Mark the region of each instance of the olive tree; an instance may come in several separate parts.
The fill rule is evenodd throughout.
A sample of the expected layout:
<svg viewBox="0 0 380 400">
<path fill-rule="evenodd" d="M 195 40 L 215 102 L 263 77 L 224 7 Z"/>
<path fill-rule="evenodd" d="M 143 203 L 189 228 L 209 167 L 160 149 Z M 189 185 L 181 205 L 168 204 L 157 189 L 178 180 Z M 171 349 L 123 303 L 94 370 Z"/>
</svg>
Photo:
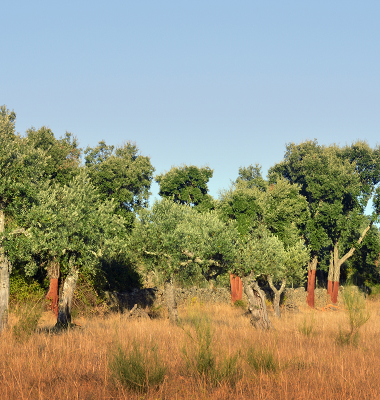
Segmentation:
<svg viewBox="0 0 380 400">
<path fill-rule="evenodd" d="M 100 271 L 100 258 L 107 253 L 128 252 L 128 245 L 125 239 L 126 231 L 124 218 L 114 213 L 116 205 L 114 201 L 101 201 L 99 193 L 91 183 L 87 174 L 83 170 L 66 185 L 62 186 L 58 184 L 51 186 L 46 183 L 44 189 L 38 193 L 36 203 L 22 215 L 23 224 L 27 230 L 28 237 L 23 239 L 23 246 L 29 248 L 29 257 L 24 258 L 25 273 L 33 277 L 40 265 L 44 265 L 51 277 L 53 268 L 65 277 L 63 288 L 59 301 L 57 325 L 65 327 L 71 323 L 71 305 L 79 273 L 94 276 Z M 16 251 L 14 257 L 20 256 Z M 55 300 L 58 295 L 54 293 Z"/>
<path fill-rule="evenodd" d="M 172 322 L 178 322 L 178 315 L 174 293 L 173 278 L 181 269 L 196 265 L 207 279 L 227 271 L 229 263 L 233 262 L 235 255 L 235 244 L 237 236 L 237 232 L 234 226 L 226 224 L 220 220 L 215 211 L 200 213 L 186 205 L 178 204 L 168 199 L 163 199 L 160 201 L 156 201 L 150 209 L 141 212 L 133 234 L 134 245 L 137 253 L 148 271 L 156 270 L 162 277 L 164 282 L 166 303 L 169 311 L 169 317 Z"/>
<path fill-rule="evenodd" d="M 9 280 L 12 267 L 6 249 L 6 244 L 11 241 L 20 234 L 25 234 L 25 232 L 17 223 L 17 219 L 22 211 L 28 208 L 39 189 L 41 179 L 46 163 L 46 158 L 44 152 L 31 146 L 29 140 L 15 133 L 15 124 L 16 114 L 8 110 L 5 106 L 1 106 L 0 109 L 0 333 L 7 324 L 8 316 L 9 290 Z"/>
</svg>

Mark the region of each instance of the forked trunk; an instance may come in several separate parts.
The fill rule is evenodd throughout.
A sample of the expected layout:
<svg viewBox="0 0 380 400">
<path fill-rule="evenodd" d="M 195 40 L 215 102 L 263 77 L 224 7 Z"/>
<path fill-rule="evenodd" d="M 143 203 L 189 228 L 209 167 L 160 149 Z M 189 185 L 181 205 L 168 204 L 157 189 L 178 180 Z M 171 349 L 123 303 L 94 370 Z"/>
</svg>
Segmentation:
<svg viewBox="0 0 380 400">
<path fill-rule="evenodd" d="M 57 318 L 58 316 L 58 305 L 59 297 L 58 295 L 59 281 L 60 268 L 59 263 L 53 260 L 49 265 L 47 271 L 48 271 L 49 281 L 50 281 L 49 290 L 45 298 L 51 301 L 50 306 L 51 309 Z"/>
<path fill-rule="evenodd" d="M 273 281 L 271 276 L 268 276 L 268 281 L 269 285 L 275 294 L 273 304 L 274 309 L 274 313 L 276 317 L 281 318 L 280 305 L 281 294 L 282 294 L 285 288 L 286 284 L 286 278 L 283 278 L 281 285 L 279 290 L 274 286 Z"/>
<path fill-rule="evenodd" d="M 334 244 L 334 249 L 330 260 L 329 279 L 330 277 L 330 271 L 332 268 L 332 281 L 333 281 L 330 294 L 332 303 L 337 303 L 338 294 L 339 290 L 340 270 L 343 263 L 352 256 L 356 249 L 357 248 L 353 247 L 341 258 L 339 258 L 339 239 Z M 364 230 L 359 238 L 357 243 L 360 244 L 371 227 L 374 221 L 372 221 Z"/>
<path fill-rule="evenodd" d="M 241 280 L 240 277 L 237 276 L 233 274 L 230 274 L 231 295 L 231 297 L 232 302 L 234 302 L 237 300 L 242 300 L 243 285 Z"/>
<path fill-rule="evenodd" d="M 71 270 L 65 280 L 61 297 L 59 301 L 59 305 L 58 316 L 57 320 L 56 327 L 61 328 L 66 328 L 70 326 L 71 322 L 71 312 L 72 302 L 78 278 L 78 271 L 74 269 L 75 270 Z"/>
<path fill-rule="evenodd" d="M 176 324 L 178 323 L 178 318 L 179 320 L 177 306 L 175 298 L 174 286 L 171 278 L 165 282 L 164 289 L 164 293 L 166 304 L 168 309 L 169 319 L 171 323 Z"/>
<path fill-rule="evenodd" d="M 318 261 L 316 256 L 315 255 L 311 261 L 309 261 L 308 268 L 308 273 L 307 294 L 307 298 L 306 303 L 312 308 L 316 307 L 315 306 L 315 281 L 316 269 Z"/>
<path fill-rule="evenodd" d="M 254 279 L 250 278 L 243 278 L 243 282 L 244 290 L 248 298 L 249 302 L 249 310 L 251 314 L 251 324 L 257 329 L 261 329 L 265 330 L 273 328 L 272 324 L 268 316 L 265 300 L 265 296 L 264 292 L 260 289 L 257 283 Z"/>
<path fill-rule="evenodd" d="M 10 289 L 10 266 L 8 261 L 5 255 L 4 249 L 1 242 L 2 238 L 5 228 L 5 217 L 3 212 L 0 208 L 0 334 L 7 325 L 8 321 L 8 309 Z"/>
</svg>

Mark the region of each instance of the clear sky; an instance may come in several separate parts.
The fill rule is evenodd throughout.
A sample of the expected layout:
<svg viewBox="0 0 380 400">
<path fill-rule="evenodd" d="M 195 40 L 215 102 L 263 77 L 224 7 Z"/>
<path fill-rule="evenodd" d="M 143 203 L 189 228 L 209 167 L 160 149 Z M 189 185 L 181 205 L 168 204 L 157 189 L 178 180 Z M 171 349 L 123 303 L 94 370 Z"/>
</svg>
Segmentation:
<svg viewBox="0 0 380 400">
<path fill-rule="evenodd" d="M 208 188 L 213 196 L 236 179 L 239 167 L 257 163 L 262 164 L 264 172 L 283 157 L 286 143 L 316 138 L 320 144 L 348 144 L 357 139 L 365 139 L 374 147 L 380 138 L 380 1 L 322 0 L 257 1 L 253 0 L 218 1 L 198 0 L 46 1 L 11 0 L 1 4 L 0 102 L 17 113 L 16 130 L 22 134 L 30 127 L 49 126 L 58 138 L 68 130 L 78 137 L 81 147 L 94 146 L 103 139 L 109 144 L 120 144 L 125 141 L 135 141 L 142 154 L 150 156 L 157 174 L 181 164 L 208 165 L 215 170 Z M 156 195 L 159 187 L 154 184 L 152 190 Z"/>
</svg>

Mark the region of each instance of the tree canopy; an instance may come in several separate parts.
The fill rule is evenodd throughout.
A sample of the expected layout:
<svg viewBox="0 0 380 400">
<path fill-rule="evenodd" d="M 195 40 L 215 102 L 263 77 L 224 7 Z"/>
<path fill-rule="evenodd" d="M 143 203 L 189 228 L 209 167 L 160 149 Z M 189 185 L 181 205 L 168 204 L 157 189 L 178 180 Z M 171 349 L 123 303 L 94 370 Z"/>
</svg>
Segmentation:
<svg viewBox="0 0 380 400">
<path fill-rule="evenodd" d="M 193 206 L 199 206 L 203 203 L 203 208 L 212 208 L 212 200 L 208 193 L 208 188 L 207 184 L 213 175 L 213 170 L 208 167 L 198 167 L 191 165 L 184 165 L 179 167 L 172 167 L 170 171 L 155 177 L 156 182 L 158 182 L 160 187 L 159 195 L 164 198 L 169 198 L 175 202 L 181 204 L 185 204 Z"/>
<path fill-rule="evenodd" d="M 108 145 L 102 140 L 95 148 L 88 147 L 85 151 L 85 165 L 92 182 L 99 192 L 101 200 L 110 200 L 113 198 L 117 206 L 115 211 L 124 217 L 130 230 L 134 221 L 135 213 L 148 204 L 149 192 L 154 170 L 151 164 L 149 157 L 140 155 L 137 146 L 130 142 L 128 142 L 119 147 Z"/>
</svg>

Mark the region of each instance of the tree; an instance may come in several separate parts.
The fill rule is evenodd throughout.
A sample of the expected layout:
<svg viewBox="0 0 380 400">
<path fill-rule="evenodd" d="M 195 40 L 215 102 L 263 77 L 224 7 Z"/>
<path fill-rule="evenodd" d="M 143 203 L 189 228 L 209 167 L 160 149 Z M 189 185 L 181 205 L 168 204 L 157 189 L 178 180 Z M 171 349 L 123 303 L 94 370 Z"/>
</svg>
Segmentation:
<svg viewBox="0 0 380 400">
<path fill-rule="evenodd" d="M 14 237 L 25 232 L 18 226 L 14 220 L 19 214 L 23 210 L 27 209 L 37 192 L 46 163 L 46 158 L 44 153 L 40 149 L 36 149 L 31 146 L 27 138 L 21 138 L 15 131 L 15 124 L 16 114 L 8 110 L 5 106 L 1 106 L 0 109 L 0 333 L 7 324 L 8 316 L 9 290 L 9 278 L 12 267 L 5 248 L 5 244 Z"/>
<path fill-rule="evenodd" d="M 37 149 L 41 149 L 45 154 L 47 159 L 44 174 L 44 179 L 50 180 L 51 184 L 58 182 L 62 185 L 69 183 L 73 177 L 79 173 L 79 169 L 81 150 L 78 146 L 78 141 L 71 133 L 66 132 L 64 137 L 56 139 L 53 133 L 50 129 L 44 126 L 37 130 L 33 127 L 27 130 L 26 136 L 30 145 Z"/>
<path fill-rule="evenodd" d="M 69 184 L 62 186 L 57 183 L 50 187 L 46 181 L 45 188 L 38 193 L 36 203 L 20 217 L 28 233 L 27 240 L 23 239 L 23 243 L 18 243 L 15 239 L 12 246 L 17 248 L 19 244 L 29 248 L 29 252 L 23 261 L 26 275 L 33 276 L 42 264 L 52 276 L 52 269 L 64 276 L 65 280 L 59 303 L 58 311 L 57 326 L 66 328 L 71 322 L 71 305 L 79 273 L 93 277 L 100 272 L 101 258 L 108 254 L 115 254 L 128 251 L 126 236 L 125 222 L 123 218 L 114 213 L 116 206 L 114 201 L 101 201 L 99 194 L 91 182 L 83 169 Z M 14 251 L 13 258 L 20 258 L 19 252 Z"/>
<path fill-rule="evenodd" d="M 117 206 L 116 209 L 117 214 L 121 215 L 126 221 L 128 228 L 132 229 L 135 217 L 135 213 L 148 204 L 149 191 L 153 175 L 154 170 L 149 158 L 138 154 L 138 149 L 135 144 L 128 142 L 120 147 L 116 148 L 101 141 L 96 148 L 92 148 L 88 147 L 85 151 L 85 165 L 92 182 L 99 192 L 101 200 L 109 200 L 113 198 Z"/>
<path fill-rule="evenodd" d="M 315 271 L 318 261 L 327 256 L 330 260 L 328 283 L 328 291 L 331 295 L 332 301 L 336 303 L 339 285 L 340 271 L 342 264 L 350 258 L 367 233 L 379 214 L 377 185 L 380 180 L 379 150 L 370 148 L 365 142 L 360 141 L 340 149 L 337 145 L 321 146 L 315 140 L 304 142 L 298 145 L 292 143 L 287 145 L 284 160 L 270 169 L 271 179 L 276 179 L 280 175 L 287 179 L 290 183 L 300 184 L 300 193 L 306 197 L 310 213 L 310 218 L 305 227 L 304 236 L 311 255 L 309 263 L 308 288 L 308 304 L 314 308 Z M 360 224 L 366 205 L 373 196 L 374 202 L 374 212 L 368 225 L 363 231 L 359 232 Z M 350 249 L 343 256 L 339 255 L 339 244 L 344 237 L 352 236 L 353 232 L 355 238 L 351 243 Z"/>
<path fill-rule="evenodd" d="M 304 282 L 305 268 L 310 257 L 307 249 L 304 243 L 301 239 L 296 239 L 293 245 L 286 248 L 280 260 L 280 264 L 273 269 L 273 265 L 269 265 L 267 277 L 268 283 L 274 293 L 273 305 L 275 314 L 278 318 L 281 316 L 279 307 L 281 295 L 283 292 L 287 283 L 290 282 L 298 284 L 302 284 Z M 276 282 L 280 282 L 280 287 L 278 290 L 275 285 Z"/>
<path fill-rule="evenodd" d="M 261 268 L 259 276 L 267 280 L 275 295 L 274 307 L 276 314 L 280 317 L 279 306 L 280 296 L 285 287 L 287 280 L 295 280 L 295 275 L 302 276 L 304 264 L 303 259 L 307 252 L 301 238 L 302 228 L 307 222 L 309 215 L 306 198 L 299 194 L 299 186 L 288 183 L 284 178 L 280 178 L 271 184 L 263 179 L 259 167 L 250 167 L 246 169 L 240 168 L 238 179 L 231 189 L 222 194 L 221 200 L 218 209 L 225 220 L 236 220 L 239 232 L 243 236 L 242 241 L 247 247 L 249 241 L 258 239 L 252 239 L 259 233 L 255 231 L 265 230 L 268 234 L 272 234 L 274 238 L 261 235 L 261 245 L 268 244 L 267 250 L 275 254 L 271 248 L 271 243 L 277 242 L 278 255 L 283 251 L 285 259 L 281 256 L 268 268 L 265 274 Z M 275 286 L 276 282 L 281 282 L 279 291 Z M 244 274 L 246 283 L 249 284 Z M 284 259 L 289 260 L 285 263 Z M 292 260 L 290 254 L 294 257 Z M 254 286 L 258 286 L 257 282 Z"/>
<path fill-rule="evenodd" d="M 160 187 L 159 195 L 164 198 L 168 198 L 179 204 L 184 204 L 194 206 L 202 207 L 202 209 L 212 209 L 212 201 L 211 196 L 208 195 L 208 188 L 207 184 L 209 180 L 213 175 L 213 170 L 208 167 L 198 167 L 191 165 L 184 165 L 180 167 L 172 167 L 170 171 L 155 177 L 156 182 L 158 182 Z"/>
<path fill-rule="evenodd" d="M 237 232 L 235 228 L 222 222 L 215 211 L 200 213 L 186 205 L 178 204 L 168 199 L 164 199 L 155 203 L 150 210 L 141 210 L 138 221 L 133 232 L 134 246 L 136 253 L 145 265 L 147 271 L 156 270 L 163 278 L 165 289 L 165 297 L 169 313 L 170 320 L 175 323 L 179 319 L 174 294 L 173 279 L 180 269 L 195 265 L 207 280 L 226 271 L 229 263 L 233 262 L 235 255 L 235 244 Z"/>
<path fill-rule="evenodd" d="M 257 281 L 258 278 L 266 276 L 269 270 L 273 271 L 280 266 L 284 258 L 284 249 L 282 243 L 274 236 L 270 234 L 263 228 L 241 237 L 238 244 L 238 256 L 233 268 L 233 273 L 242 278 L 244 290 L 249 301 L 249 310 L 251 314 L 251 323 L 255 328 L 262 329 L 272 329 L 272 324 L 268 317 L 264 293 L 260 288 Z"/>
</svg>

